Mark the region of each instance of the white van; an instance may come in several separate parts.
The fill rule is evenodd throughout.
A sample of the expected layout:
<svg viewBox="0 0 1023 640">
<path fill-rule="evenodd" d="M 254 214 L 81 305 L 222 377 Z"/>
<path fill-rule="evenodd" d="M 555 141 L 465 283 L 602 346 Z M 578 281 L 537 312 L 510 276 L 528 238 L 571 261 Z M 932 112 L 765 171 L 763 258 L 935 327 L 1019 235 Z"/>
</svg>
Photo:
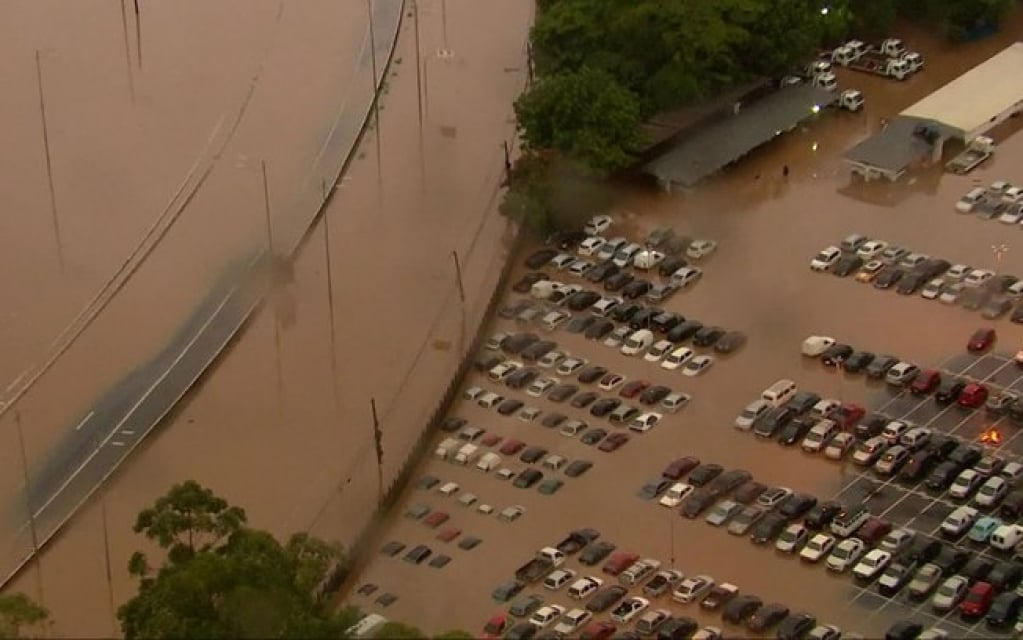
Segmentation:
<svg viewBox="0 0 1023 640">
<path fill-rule="evenodd" d="M 550 280 L 542 280 L 533 284 L 531 288 L 531 294 L 534 298 L 541 299 L 549 299 L 553 294 L 561 285 L 560 283 Z"/>
<path fill-rule="evenodd" d="M 651 558 L 645 558 L 638 561 L 625 570 L 619 577 L 619 581 L 622 585 L 631 586 L 639 583 L 658 569 L 661 565 L 661 561 Z"/>
<path fill-rule="evenodd" d="M 386 618 L 377 614 L 368 614 L 344 632 L 347 637 L 358 639 L 361 638 L 372 638 L 382 627 L 389 622 Z"/>
<path fill-rule="evenodd" d="M 845 510 L 836 516 L 830 526 L 831 532 L 835 535 L 844 538 L 851 536 L 861 526 L 869 519 L 870 515 L 869 510 L 863 505 L 858 505 Z"/>
<path fill-rule="evenodd" d="M 649 330 L 645 329 L 641 329 L 634 332 L 627 337 L 621 348 L 622 355 L 637 355 L 647 350 L 654 343 L 654 334 Z"/>
<path fill-rule="evenodd" d="M 1012 524 L 1006 524 L 998 527 L 992 534 L 989 539 L 989 544 L 996 549 L 1004 551 L 1012 549 L 1023 540 L 1023 526 Z"/>
<path fill-rule="evenodd" d="M 442 459 L 446 459 L 456 451 L 458 450 L 462 443 L 458 440 L 454 438 L 447 438 L 439 444 L 435 450 L 435 457 Z"/>
<path fill-rule="evenodd" d="M 478 445 L 472 444 L 466 444 L 460 448 L 454 457 L 454 462 L 463 465 L 467 465 L 474 460 L 479 449 Z"/>
<path fill-rule="evenodd" d="M 500 456 L 493 452 L 488 452 L 482 456 L 476 464 L 476 468 L 484 472 L 490 472 L 501 464 L 502 460 Z"/>
<path fill-rule="evenodd" d="M 797 386 L 795 382 L 787 379 L 781 379 L 762 392 L 761 398 L 773 406 L 772 407 L 777 408 L 784 404 L 796 394 L 797 390 Z"/>
</svg>

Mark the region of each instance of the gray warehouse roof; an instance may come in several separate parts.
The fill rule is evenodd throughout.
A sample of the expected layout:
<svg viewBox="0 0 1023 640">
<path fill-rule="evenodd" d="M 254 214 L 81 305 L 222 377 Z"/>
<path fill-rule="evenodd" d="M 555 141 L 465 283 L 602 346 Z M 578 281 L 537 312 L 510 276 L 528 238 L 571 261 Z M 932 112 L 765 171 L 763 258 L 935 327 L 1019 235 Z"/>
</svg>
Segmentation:
<svg viewBox="0 0 1023 640">
<path fill-rule="evenodd" d="M 900 115 L 891 121 L 883 131 L 864 140 L 846 152 L 844 157 L 847 161 L 878 168 L 886 171 L 897 172 L 907 168 L 916 162 L 929 157 L 933 150 L 933 143 L 916 134 L 919 127 L 927 127 L 936 132 L 944 139 L 960 136 L 964 133 L 960 130 L 929 119 Z"/>
<path fill-rule="evenodd" d="M 692 186 L 813 115 L 816 107 L 823 108 L 838 100 L 838 93 L 803 84 L 781 89 L 745 107 L 737 114 L 727 116 L 684 137 L 665 154 L 647 164 L 643 170 L 661 180 L 685 187 Z"/>
</svg>

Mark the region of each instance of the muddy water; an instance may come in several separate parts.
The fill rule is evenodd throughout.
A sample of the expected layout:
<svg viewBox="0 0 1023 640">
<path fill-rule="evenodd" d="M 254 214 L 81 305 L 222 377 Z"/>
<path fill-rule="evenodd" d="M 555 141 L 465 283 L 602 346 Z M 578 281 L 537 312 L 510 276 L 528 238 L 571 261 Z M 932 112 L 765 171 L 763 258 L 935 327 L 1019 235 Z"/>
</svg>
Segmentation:
<svg viewBox="0 0 1023 640">
<path fill-rule="evenodd" d="M 506 437 L 516 437 L 572 458 L 589 458 L 597 463 L 588 475 L 572 480 L 553 498 L 518 489 L 473 470 L 433 461 L 423 462 L 422 471 L 456 483 L 498 509 L 515 503 L 528 510 L 517 523 L 503 524 L 433 493 L 411 489 L 404 504 L 425 504 L 452 514 L 450 524 L 484 541 L 471 553 L 433 539 L 437 533 L 396 513 L 379 544 L 396 539 L 410 546 L 425 544 L 454 558 L 447 568 L 439 570 L 383 558 L 376 559 L 357 582 L 380 585 L 372 598 L 352 595 L 351 602 L 396 619 L 411 620 L 430 632 L 460 627 L 475 632 L 498 608 L 488 597 L 494 586 L 508 579 L 536 548 L 557 541 L 572 527 L 593 526 L 624 549 L 674 563 L 688 574 L 705 572 L 764 598 L 814 612 L 822 621 L 877 637 L 892 621 L 888 612 L 868 620 L 869 611 L 850 605 L 851 583 L 805 567 L 698 522 L 687 521 L 633 495 L 673 457 L 689 454 L 730 467 L 748 469 L 761 481 L 829 497 L 844 483 L 839 467 L 738 434 L 731 426 L 736 413 L 772 381 L 785 376 L 826 396 L 867 403 L 875 391 L 856 378 L 841 378 L 800 357 L 798 344 L 810 333 L 824 333 L 876 352 L 891 352 L 922 363 L 935 363 L 962 349 L 962 341 L 983 321 L 975 314 L 808 271 L 808 261 L 817 250 L 855 231 L 958 262 L 994 269 L 993 244 L 1009 244 L 1000 268 L 1007 273 L 1023 273 L 1023 253 L 1014 250 L 1018 229 L 953 213 L 952 204 L 967 188 L 999 179 L 1022 182 L 1023 136 L 1017 134 L 1001 144 L 995 160 L 970 176 L 920 175 L 893 189 L 869 190 L 851 184 L 839 160 L 841 152 L 876 129 L 879 117 L 889 117 L 1005 45 L 1005 38 L 944 53 L 919 33 L 907 32 L 905 38 L 928 58 L 928 71 L 905 86 L 850 74 L 847 84 L 866 91 L 869 108 L 865 114 L 831 114 L 759 151 L 720 178 L 684 197 L 637 190 L 621 195 L 621 230 L 638 237 L 654 226 L 669 224 L 689 235 L 718 239 L 720 250 L 706 262 L 703 282 L 664 305 L 689 317 L 749 332 L 750 342 L 742 352 L 721 360 L 701 378 L 685 378 L 560 331 L 553 337 L 568 350 L 633 378 L 640 377 L 687 391 L 695 397 L 691 406 L 609 456 L 545 429 L 460 404 L 452 413 Z M 1011 350 L 1023 337 L 1023 331 L 1007 322 L 997 323 L 1002 346 Z M 398 602 L 385 610 L 372 601 L 385 590 L 398 594 Z M 548 412 L 556 408 L 549 402 L 502 390 Z M 555 410 L 594 423 L 585 412 L 561 405 Z M 512 324 L 499 320 L 489 330 L 515 330 Z M 676 609 L 681 615 L 702 615 L 687 607 Z M 782 165 L 792 169 L 789 180 L 781 178 Z"/>
<path fill-rule="evenodd" d="M 312 234 L 295 264 L 295 280 L 255 320 L 188 405 L 123 468 L 104 497 L 88 507 L 41 557 L 45 603 L 56 612 L 55 633 L 102 636 L 114 632 L 105 575 L 102 506 L 106 506 L 113 574 L 112 600 L 121 603 L 135 589 L 121 568 L 141 542 L 129 531 L 136 512 L 174 482 L 192 476 L 247 507 L 253 523 L 282 535 L 303 528 L 344 542 L 363 525 L 378 492 L 373 461 L 369 397 L 375 398 L 385 437 L 385 474 L 388 479 L 404 457 L 454 370 L 461 346 L 472 333 L 498 273 L 509 239 L 507 226 L 491 207 L 503 167 L 502 141 L 511 138 L 510 103 L 521 87 L 523 43 L 531 11 L 523 2 L 502 2 L 482 10 L 470 2 L 447 1 L 447 42 L 438 0 L 421 3 L 421 40 L 428 85 L 420 159 L 413 25 L 403 31 L 381 112 L 379 157 L 375 131 L 365 138 L 349 175 L 339 186 L 328 212 L 337 334 L 337 384 L 332 386 L 323 226 Z M 83 583 L 97 586 L 87 593 L 57 579 L 72 567 Z M 466 300 L 461 305 L 451 251 L 458 251 Z M 282 384 L 278 384 L 274 333 L 279 320 Z M 13 586 L 35 593 L 34 574 L 29 570 Z M 453 58 L 436 56 L 441 48 L 455 52 Z M 311 126 L 330 126 L 311 118 Z"/>
</svg>

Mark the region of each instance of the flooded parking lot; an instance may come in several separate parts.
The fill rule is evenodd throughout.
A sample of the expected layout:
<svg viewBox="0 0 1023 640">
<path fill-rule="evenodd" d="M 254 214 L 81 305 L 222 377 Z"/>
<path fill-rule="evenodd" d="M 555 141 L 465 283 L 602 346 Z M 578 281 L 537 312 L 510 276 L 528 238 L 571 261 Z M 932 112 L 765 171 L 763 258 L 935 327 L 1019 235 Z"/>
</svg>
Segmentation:
<svg viewBox="0 0 1023 640">
<path fill-rule="evenodd" d="M 1010 363 L 1023 332 L 1005 319 L 994 321 L 999 341 L 991 355 L 967 355 L 964 344 L 977 327 L 992 324 L 974 312 L 809 270 L 814 253 L 854 232 L 935 256 L 1016 275 L 1023 271 L 1023 255 L 1010 249 L 997 259 L 990 248 L 1003 242 L 1011 247 L 1019 230 L 954 214 L 952 203 L 972 186 L 1000 179 L 1023 182 L 1017 165 L 1023 157 L 1023 139 L 1018 134 L 1001 145 L 994 160 L 967 178 L 924 172 L 895 187 L 876 189 L 850 183 L 838 157 L 841 151 L 878 128 L 878 118 L 891 115 L 1001 47 L 991 43 L 974 46 L 953 61 L 919 43 L 930 64 L 926 73 L 904 85 L 851 75 L 842 81 L 867 93 L 867 113 L 830 115 L 774 142 L 707 186 L 679 197 L 636 190 L 622 194 L 614 226 L 604 234 L 639 241 L 654 227 L 670 226 L 683 235 L 717 240 L 719 249 L 700 263 L 703 279 L 658 306 L 704 323 L 745 332 L 750 341 L 730 356 L 696 348 L 716 361 L 701 375 L 689 377 L 567 331 L 567 319 L 554 332 L 498 317 L 488 333 L 530 331 L 557 343 L 557 348 L 633 380 L 644 380 L 692 395 L 688 405 L 664 418 L 647 433 L 629 432 L 629 441 L 611 453 L 542 425 L 552 411 L 611 433 L 627 431 L 584 407 L 532 396 L 474 373 L 463 386 L 478 386 L 543 412 L 531 422 L 462 400 L 449 413 L 492 434 L 491 452 L 512 438 L 572 460 L 590 460 L 594 466 L 579 478 L 533 464 L 544 476 L 564 483 L 550 496 L 473 468 L 435 459 L 424 460 L 419 473 L 440 479 L 431 489 L 410 487 L 403 503 L 445 513 L 449 519 L 437 530 L 397 510 L 379 544 L 397 540 L 409 549 L 421 544 L 453 559 L 441 569 L 380 555 L 357 581 L 373 593 L 351 593 L 350 602 L 435 632 L 458 627 L 478 633 L 489 617 L 507 609 L 489 596 L 541 547 L 555 543 L 573 528 L 592 527 L 619 547 L 692 575 L 704 573 L 762 598 L 873 638 L 896 621 L 909 618 L 960 636 L 988 637 L 984 624 L 933 614 L 928 604 L 881 596 L 875 585 L 865 586 L 709 526 L 635 495 L 671 461 L 687 454 L 728 469 L 746 469 L 759 482 L 850 503 L 865 501 L 873 514 L 931 536 L 957 503 L 946 496 L 876 478 L 872 473 L 762 441 L 731 426 L 738 412 L 776 379 L 791 378 L 803 389 L 864 406 L 972 442 L 993 425 L 1005 434 L 1000 453 L 1012 458 L 1021 448 L 1018 428 L 957 407 L 938 407 L 932 398 L 913 398 L 835 371 L 800 355 L 800 344 L 809 334 L 827 335 L 874 353 L 892 355 L 998 387 L 1016 387 L 1023 372 Z M 663 596 L 650 605 L 743 634 L 695 605 L 680 605 Z M 571 608 L 577 603 L 533 584 L 523 591 Z M 521 505 L 525 512 L 516 522 L 502 524 L 494 514 L 509 505 Z M 556 280 L 601 289 L 547 265 L 540 269 Z M 457 501 L 466 492 L 496 509 L 488 515 Z M 580 575 L 606 576 L 570 557 L 566 565 Z M 458 536 L 478 536 L 484 541 L 469 552 L 457 548 Z M 531 466 L 501 454 L 511 475 Z M 435 539 L 445 526 L 459 530 L 451 543 Z M 950 541 L 986 558 L 987 546 Z M 638 404 L 611 391 L 594 389 L 595 395 Z M 437 492 L 448 481 L 459 485 L 449 497 Z M 581 388 L 572 397 L 592 390 L 588 384 L 570 381 Z M 508 292 L 508 303 L 529 295 Z M 540 376 L 572 378 L 541 369 Z M 780 174 L 783 164 L 792 168 L 787 180 Z"/>
</svg>

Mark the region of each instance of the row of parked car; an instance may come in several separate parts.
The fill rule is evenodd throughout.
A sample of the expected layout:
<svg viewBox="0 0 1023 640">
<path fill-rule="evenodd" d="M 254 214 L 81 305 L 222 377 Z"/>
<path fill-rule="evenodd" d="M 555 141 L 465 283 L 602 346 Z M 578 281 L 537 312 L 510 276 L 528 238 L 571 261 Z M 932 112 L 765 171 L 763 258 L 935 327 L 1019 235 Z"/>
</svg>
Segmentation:
<svg viewBox="0 0 1023 640">
<path fill-rule="evenodd" d="M 732 535 L 748 535 L 754 544 L 771 545 L 779 552 L 796 555 L 806 564 L 824 564 L 830 572 L 850 574 L 863 587 L 876 581 L 879 593 L 891 597 L 905 590 L 910 600 L 920 602 L 931 599 L 931 608 L 939 615 L 957 608 L 966 619 L 987 616 L 988 624 L 997 629 L 1014 624 L 1023 605 L 1023 599 L 1015 592 L 1023 578 L 1023 566 L 1013 561 L 1002 561 L 958 547 L 956 541 L 979 525 L 976 510 L 965 506 L 950 514 L 939 530 L 950 541 L 944 542 L 903 529 L 895 529 L 891 522 L 872 515 L 865 505 L 846 506 L 836 501 L 825 501 L 781 487 L 766 488 L 743 472 L 722 472 L 719 465 L 700 464 L 696 458 L 682 458 L 672 463 L 664 472 L 665 481 L 676 481 L 662 496 L 659 504 L 670 507 L 677 504 L 679 495 L 684 496 L 683 515 L 695 517 L 707 509 L 702 504 L 687 511 L 685 505 L 710 478 L 730 473 L 747 478 L 733 493 L 710 508 L 706 523 L 724 528 Z M 1015 525 L 997 525 L 998 532 L 985 528 L 990 543 L 1008 549 L 1023 536 L 1023 529 Z M 678 482 L 680 470 L 692 470 L 686 482 Z"/>
<path fill-rule="evenodd" d="M 854 276 L 858 282 L 871 283 L 878 289 L 894 289 L 903 296 L 917 294 L 926 299 L 937 300 L 948 305 L 959 304 L 969 310 L 980 310 L 984 318 L 997 319 L 1012 311 L 1013 322 L 1023 322 L 1023 305 L 1013 306 L 1023 295 L 1023 281 L 1012 275 L 998 275 L 987 269 L 975 268 L 965 264 L 955 264 L 860 234 L 852 234 L 837 245 L 831 245 L 821 250 L 811 259 L 810 266 L 814 271 L 831 273 L 840 277 Z"/>
<path fill-rule="evenodd" d="M 988 220 L 996 220 L 1004 224 L 1023 224 L 1023 187 L 1014 185 L 1006 181 L 994 181 L 989 187 L 974 187 L 957 200 L 954 206 L 956 212 L 963 214 L 973 213 Z"/>
</svg>

